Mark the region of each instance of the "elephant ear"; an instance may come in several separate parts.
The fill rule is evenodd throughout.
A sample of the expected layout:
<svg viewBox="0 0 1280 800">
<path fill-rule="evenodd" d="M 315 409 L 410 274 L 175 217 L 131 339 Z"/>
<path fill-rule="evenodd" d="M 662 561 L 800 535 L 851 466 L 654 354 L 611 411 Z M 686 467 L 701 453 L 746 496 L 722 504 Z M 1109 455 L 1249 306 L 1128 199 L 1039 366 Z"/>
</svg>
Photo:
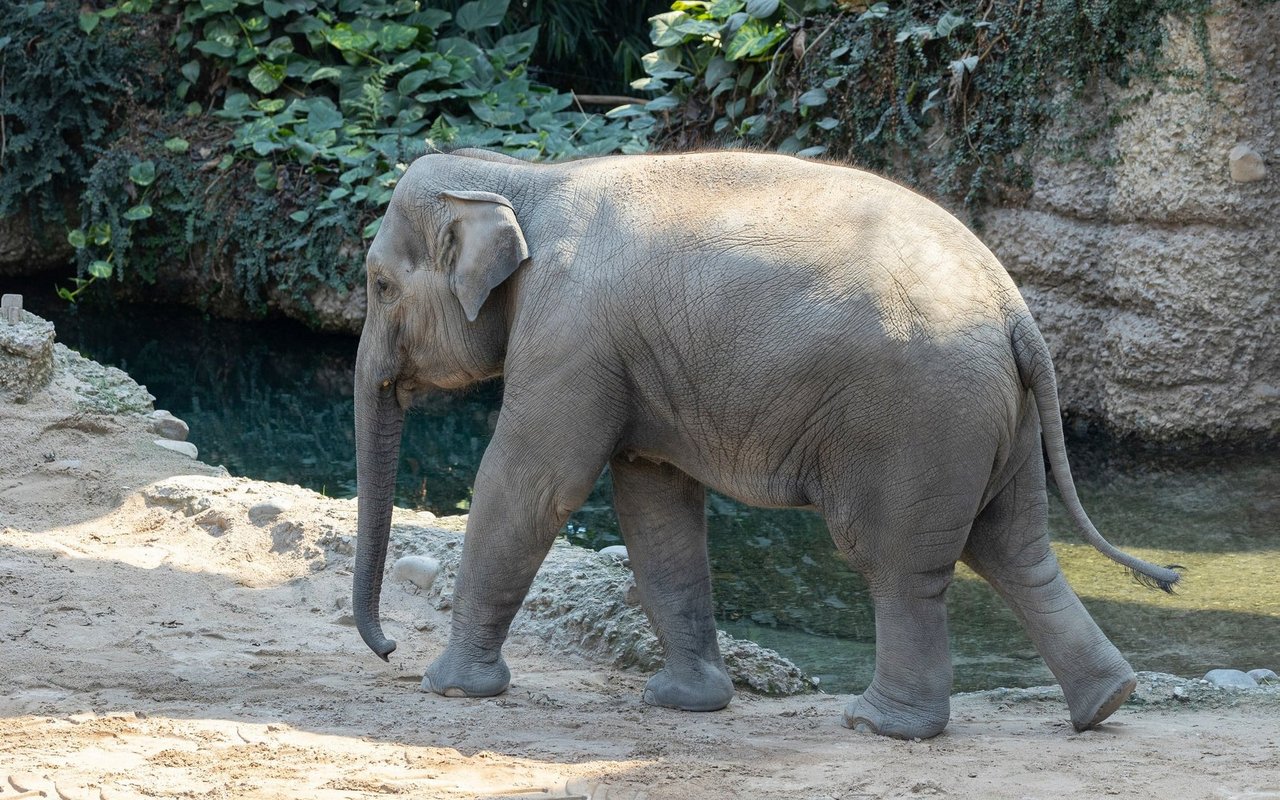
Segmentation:
<svg viewBox="0 0 1280 800">
<path fill-rule="evenodd" d="M 453 212 L 453 219 L 448 228 L 453 235 L 451 287 L 468 320 L 474 322 L 483 304 L 493 289 L 503 282 L 529 257 L 528 247 L 510 201 L 501 195 L 487 192 L 448 192 L 441 193 Z"/>
</svg>

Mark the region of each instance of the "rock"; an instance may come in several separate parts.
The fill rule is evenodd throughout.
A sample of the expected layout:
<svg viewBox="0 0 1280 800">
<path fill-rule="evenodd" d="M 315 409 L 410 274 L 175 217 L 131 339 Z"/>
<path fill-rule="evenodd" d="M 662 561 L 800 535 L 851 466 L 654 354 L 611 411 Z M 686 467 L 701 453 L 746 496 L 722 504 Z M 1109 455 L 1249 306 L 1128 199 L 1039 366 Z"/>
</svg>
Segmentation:
<svg viewBox="0 0 1280 800">
<path fill-rule="evenodd" d="M 1251 670 L 1246 674 L 1252 678 L 1260 685 L 1267 685 L 1280 683 L 1280 677 L 1272 670 L 1264 668 Z"/>
<path fill-rule="evenodd" d="M 0 320 L 10 325 L 15 325 L 19 324 L 22 318 L 22 296 L 15 294 L 5 294 L 0 299 Z"/>
<path fill-rule="evenodd" d="M 188 442 L 168 439 L 156 439 L 153 443 L 161 447 L 187 456 L 192 459 L 198 459 L 198 453 L 196 446 Z"/>
<path fill-rule="evenodd" d="M 629 607 L 638 607 L 642 605 L 638 588 L 633 578 L 627 585 L 624 592 L 624 603 Z"/>
<path fill-rule="evenodd" d="M 424 590 L 429 588 L 434 582 L 440 571 L 440 562 L 436 559 L 429 556 L 406 556 L 397 560 L 392 567 L 391 576 L 393 580 L 399 582 L 408 581 L 420 589 Z"/>
<path fill-rule="evenodd" d="M 1228 156 L 1230 175 L 1232 180 L 1239 183 L 1256 182 L 1266 177 L 1266 167 L 1261 155 L 1248 144 L 1242 143 L 1232 148 Z"/>
<path fill-rule="evenodd" d="M 286 512 L 292 508 L 292 503 L 288 498 L 279 497 L 269 499 L 263 502 L 256 504 L 249 508 L 248 513 L 250 519 L 254 524 L 261 525 L 274 519 L 281 514 Z"/>
<path fill-rule="evenodd" d="M 178 441 L 186 441 L 189 434 L 189 426 L 182 420 L 174 416 L 168 410 L 157 410 L 148 415 L 151 420 L 151 430 L 163 438 Z"/>
<path fill-rule="evenodd" d="M 611 563 L 620 563 L 625 564 L 629 563 L 629 554 L 627 548 L 623 545 L 612 545 L 597 551 L 600 556 Z"/>
<path fill-rule="evenodd" d="M 47 385 L 53 375 L 55 330 L 53 324 L 30 313 L 22 311 L 19 306 L 16 310 L 21 319 L 16 325 L 0 321 L 0 399 L 15 402 L 24 402 Z"/>
<path fill-rule="evenodd" d="M 1258 681 L 1245 672 L 1234 669 L 1214 669 L 1205 674 L 1204 679 L 1214 686 L 1236 688 L 1254 688 L 1258 687 Z"/>
</svg>

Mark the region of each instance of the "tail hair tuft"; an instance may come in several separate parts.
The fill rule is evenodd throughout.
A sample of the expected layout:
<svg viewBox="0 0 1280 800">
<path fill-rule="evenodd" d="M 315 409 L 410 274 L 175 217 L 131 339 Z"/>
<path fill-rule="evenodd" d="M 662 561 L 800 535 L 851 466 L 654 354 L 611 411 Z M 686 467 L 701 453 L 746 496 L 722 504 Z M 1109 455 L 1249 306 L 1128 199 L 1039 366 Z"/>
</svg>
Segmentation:
<svg viewBox="0 0 1280 800">
<path fill-rule="evenodd" d="M 1176 584 L 1180 582 L 1181 574 L 1176 575 L 1173 579 L 1169 580 L 1151 576 L 1131 568 L 1126 568 L 1135 582 L 1145 587 L 1160 590 L 1168 594 L 1176 594 Z M 1165 565 L 1166 569 L 1179 573 L 1185 570 L 1184 566 L 1175 564 Z"/>
</svg>

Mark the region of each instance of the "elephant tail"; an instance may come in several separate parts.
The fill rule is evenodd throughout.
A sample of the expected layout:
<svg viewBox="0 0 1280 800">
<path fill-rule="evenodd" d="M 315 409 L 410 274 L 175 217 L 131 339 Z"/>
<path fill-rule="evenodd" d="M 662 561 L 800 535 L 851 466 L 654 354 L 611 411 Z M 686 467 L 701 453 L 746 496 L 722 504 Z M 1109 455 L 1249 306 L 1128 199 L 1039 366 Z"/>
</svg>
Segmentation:
<svg viewBox="0 0 1280 800">
<path fill-rule="evenodd" d="M 1122 551 L 1107 541 L 1089 519 L 1079 500 L 1068 464 L 1054 369 L 1047 345 L 1025 306 L 1012 320 L 1010 338 L 1021 384 L 1032 391 L 1041 425 L 1043 441 L 1054 480 L 1070 516 L 1087 541 L 1104 555 L 1126 568 L 1140 584 L 1172 593 L 1180 578 L 1181 565 L 1157 566 Z"/>
</svg>

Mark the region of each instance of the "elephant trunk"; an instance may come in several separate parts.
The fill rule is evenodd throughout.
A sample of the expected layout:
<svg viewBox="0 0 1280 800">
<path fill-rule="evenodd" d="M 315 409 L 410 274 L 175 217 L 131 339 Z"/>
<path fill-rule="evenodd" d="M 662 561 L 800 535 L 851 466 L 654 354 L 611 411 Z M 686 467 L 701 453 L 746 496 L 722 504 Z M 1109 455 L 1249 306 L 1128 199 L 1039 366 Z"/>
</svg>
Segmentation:
<svg viewBox="0 0 1280 800">
<path fill-rule="evenodd" d="M 397 400 L 394 385 L 370 375 L 357 365 L 355 393 L 355 428 L 357 455 L 358 533 L 353 588 L 353 612 L 357 629 L 364 642 L 384 661 L 397 644 L 384 636 L 379 619 L 379 603 L 389 538 L 404 412 Z"/>
</svg>

